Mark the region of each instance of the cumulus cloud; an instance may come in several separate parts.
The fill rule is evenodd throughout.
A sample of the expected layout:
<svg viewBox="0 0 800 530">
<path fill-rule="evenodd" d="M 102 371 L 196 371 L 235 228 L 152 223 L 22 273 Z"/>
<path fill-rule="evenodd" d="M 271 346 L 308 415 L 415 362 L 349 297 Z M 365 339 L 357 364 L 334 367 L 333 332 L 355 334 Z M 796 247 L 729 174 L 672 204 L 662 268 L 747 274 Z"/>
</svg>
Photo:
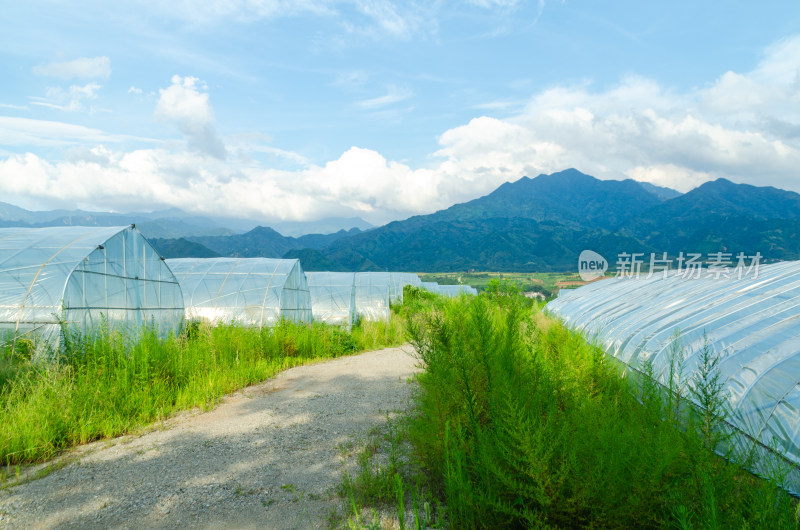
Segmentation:
<svg viewBox="0 0 800 530">
<path fill-rule="evenodd" d="M 63 62 L 53 62 L 42 65 L 35 66 L 32 71 L 38 75 L 54 77 L 64 79 L 69 79 L 78 78 L 82 79 L 99 78 L 109 78 L 111 71 L 110 58 L 104 57 L 85 57 Z"/>
<path fill-rule="evenodd" d="M 177 125 L 186 138 L 189 149 L 167 145 L 125 152 L 97 131 L 74 127 L 63 132 L 78 139 L 84 134 L 89 149 L 72 149 L 65 161 L 53 162 L 32 154 L 14 155 L 0 162 L 0 187 L 8 197 L 104 207 L 118 210 L 173 206 L 196 212 L 268 219 L 307 220 L 336 215 L 358 215 L 377 223 L 432 211 L 485 194 L 504 182 L 573 167 L 602 178 L 632 178 L 686 191 L 708 180 L 723 177 L 736 181 L 800 190 L 797 168 L 800 164 L 800 37 L 781 41 L 766 50 L 763 60 L 749 72 L 728 72 L 696 89 L 677 91 L 648 78 L 629 76 L 610 88 L 598 90 L 590 82 L 569 86 L 556 86 L 531 95 L 520 111 L 506 119 L 482 115 L 442 133 L 428 163 L 421 167 L 387 159 L 377 151 L 354 146 L 327 163 L 313 164 L 301 155 L 269 145 L 272 140 L 255 134 L 231 137 L 229 154 L 216 131 L 207 89 L 196 78 L 175 76 L 170 86 L 161 90 L 155 116 Z M 14 138 L 15 129 L 35 136 L 36 122 L 0 117 L 0 141 Z M 263 152 L 294 164 L 293 169 L 273 169 L 247 155 Z"/>
<path fill-rule="evenodd" d="M 197 78 L 189 76 L 183 77 L 176 75 L 171 80 L 172 84 L 168 88 L 159 90 L 160 95 L 155 112 L 158 119 L 175 123 L 186 139 L 189 146 L 195 150 L 219 158 L 224 158 L 227 150 L 214 125 L 214 116 L 205 87 Z"/>
</svg>

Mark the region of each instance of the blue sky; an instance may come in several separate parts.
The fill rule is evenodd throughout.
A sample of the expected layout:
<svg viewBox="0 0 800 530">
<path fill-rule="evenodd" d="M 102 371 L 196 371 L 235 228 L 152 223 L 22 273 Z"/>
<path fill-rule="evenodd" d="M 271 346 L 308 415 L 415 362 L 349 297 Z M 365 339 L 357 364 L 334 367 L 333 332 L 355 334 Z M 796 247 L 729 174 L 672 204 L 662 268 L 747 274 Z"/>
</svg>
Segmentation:
<svg viewBox="0 0 800 530">
<path fill-rule="evenodd" d="M 431 211 L 487 193 L 505 181 L 574 167 L 600 178 L 635 178 L 685 191 L 714 177 L 800 190 L 800 5 L 796 2 L 631 2 L 478 0 L 459 2 L 393 2 L 389 0 L 230 0 L 141 2 L 83 2 L 80 7 L 53 2 L 18 2 L 5 7 L 0 27 L 0 178 L 1 200 L 29 208 L 74 207 L 121 211 L 177 207 L 198 213 L 243 216 L 265 220 L 301 220 L 358 215 L 376 224 Z"/>
</svg>

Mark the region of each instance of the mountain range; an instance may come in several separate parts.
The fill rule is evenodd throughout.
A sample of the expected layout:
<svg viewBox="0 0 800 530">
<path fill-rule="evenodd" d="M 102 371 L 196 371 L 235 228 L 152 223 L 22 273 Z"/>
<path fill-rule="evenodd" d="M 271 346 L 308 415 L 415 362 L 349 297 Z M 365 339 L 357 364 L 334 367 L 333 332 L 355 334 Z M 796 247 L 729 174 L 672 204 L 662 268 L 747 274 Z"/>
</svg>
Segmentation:
<svg viewBox="0 0 800 530">
<path fill-rule="evenodd" d="M 486 270 L 509 271 L 574 271 L 580 251 L 591 248 L 613 263 L 621 252 L 677 256 L 679 252 L 708 254 L 719 251 L 752 255 L 759 251 L 766 261 L 800 259 L 800 194 L 775 188 L 736 184 L 724 179 L 711 180 L 686 193 L 631 180 L 600 180 L 571 168 L 557 173 L 505 183 L 488 195 L 427 215 L 420 215 L 375 228 L 356 226 L 326 234 L 287 235 L 263 225 L 243 233 L 213 233 L 223 227 L 207 219 L 204 226 L 198 218 L 186 223 L 206 229 L 204 233 L 182 233 L 181 237 L 155 236 L 152 240 L 165 257 L 253 256 L 299 258 L 305 270 L 395 270 L 434 271 Z M 0 203 L 0 226 L 5 220 L 5 205 Z M 168 228 L 187 231 L 175 223 Z"/>
<path fill-rule="evenodd" d="M 573 169 L 504 184 L 488 195 L 432 214 L 394 222 L 367 232 L 338 240 L 324 247 L 305 251 L 304 267 L 314 270 L 318 263 L 350 270 L 376 270 L 456 271 L 469 269 L 509 271 L 574 271 L 581 250 L 591 249 L 605 256 L 613 266 L 620 253 L 642 252 L 648 259 L 651 253 L 676 256 L 681 252 L 707 254 L 717 252 L 744 253 L 749 256 L 759 251 L 766 261 L 800 259 L 800 195 L 791 191 L 733 183 L 725 179 L 710 181 L 684 194 L 630 180 L 600 180 Z M 299 257 L 298 251 L 290 251 L 286 257 Z"/>
</svg>

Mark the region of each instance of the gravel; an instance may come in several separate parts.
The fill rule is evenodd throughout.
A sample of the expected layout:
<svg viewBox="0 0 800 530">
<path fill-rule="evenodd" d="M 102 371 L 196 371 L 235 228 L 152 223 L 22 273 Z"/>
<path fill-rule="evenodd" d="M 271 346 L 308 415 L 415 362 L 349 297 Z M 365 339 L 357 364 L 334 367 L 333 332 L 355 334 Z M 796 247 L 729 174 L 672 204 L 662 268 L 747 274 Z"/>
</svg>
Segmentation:
<svg viewBox="0 0 800 530">
<path fill-rule="evenodd" d="M 419 369 L 411 347 L 403 346 L 292 368 L 265 382 L 228 396 L 213 411 L 184 413 L 161 424 L 147 433 L 87 444 L 59 458 L 64 466 L 43 477 L 0 490 L 0 528 L 169 528 L 176 527 L 231 528 L 318 528 L 326 526 L 326 518 L 334 507 L 341 512 L 342 499 L 337 498 L 334 487 L 340 483 L 345 446 L 386 421 L 387 413 L 395 413 L 409 406 L 412 388 L 407 379 Z"/>
</svg>

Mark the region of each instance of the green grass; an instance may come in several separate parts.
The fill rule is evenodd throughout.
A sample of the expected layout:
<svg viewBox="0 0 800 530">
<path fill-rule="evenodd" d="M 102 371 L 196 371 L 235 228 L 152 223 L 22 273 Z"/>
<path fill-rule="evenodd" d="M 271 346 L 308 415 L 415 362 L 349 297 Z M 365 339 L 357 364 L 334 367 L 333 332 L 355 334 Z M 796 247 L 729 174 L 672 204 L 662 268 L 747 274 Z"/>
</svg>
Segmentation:
<svg viewBox="0 0 800 530">
<path fill-rule="evenodd" d="M 210 326 L 189 323 L 181 336 L 160 339 L 151 330 L 134 337 L 121 333 L 102 331 L 91 337 L 66 336 L 60 360 L 53 362 L 30 361 L 30 347 L 7 346 L 0 351 L 0 463 L 7 465 L 44 461 L 74 445 L 131 432 L 185 409 L 211 407 L 223 396 L 245 386 L 262 381 L 285 369 L 301 364 L 401 343 L 405 340 L 400 316 L 394 315 L 391 322 L 365 322 L 353 328 L 351 332 L 322 324 L 306 325 L 283 321 L 273 328 L 246 328 L 232 325 Z"/>
<path fill-rule="evenodd" d="M 427 310 L 419 310 L 409 318 L 409 333 L 424 363 L 414 408 L 405 418 L 407 437 L 413 448 L 411 462 L 423 469 L 421 491 L 430 492 L 445 508 L 450 528 L 543 527 L 652 528 L 797 528 L 797 501 L 768 481 L 757 478 L 710 451 L 719 440 L 709 434 L 709 427 L 721 419 L 704 413 L 688 413 L 645 377 L 637 383 L 621 376 L 618 365 L 581 337 L 542 313 L 539 307 L 507 288 L 476 297 L 429 301 Z M 375 472 L 362 462 L 360 472 L 348 482 L 352 499 L 367 502 L 370 492 L 379 493 L 383 502 L 393 502 L 389 479 L 396 475 L 407 481 L 409 474 L 395 466 Z M 715 379 L 707 377 L 707 402 L 714 403 Z"/>
</svg>

